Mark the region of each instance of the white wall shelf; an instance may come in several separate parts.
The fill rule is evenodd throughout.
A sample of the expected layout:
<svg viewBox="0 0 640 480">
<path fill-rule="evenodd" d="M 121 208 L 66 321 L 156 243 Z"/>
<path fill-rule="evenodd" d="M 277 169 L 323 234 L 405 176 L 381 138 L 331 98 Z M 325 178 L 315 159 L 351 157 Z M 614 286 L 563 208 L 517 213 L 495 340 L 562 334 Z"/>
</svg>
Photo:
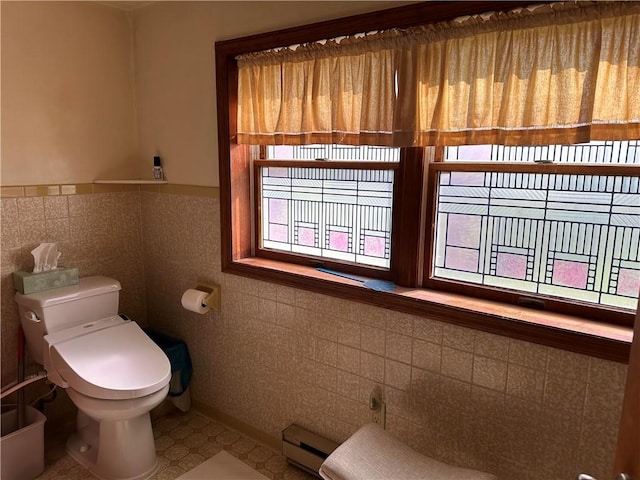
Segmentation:
<svg viewBox="0 0 640 480">
<path fill-rule="evenodd" d="M 166 184 L 169 182 L 166 180 L 155 180 L 133 179 L 126 179 L 122 180 L 94 180 L 93 183 L 96 184 L 135 184 L 140 185 L 161 184 Z"/>
</svg>

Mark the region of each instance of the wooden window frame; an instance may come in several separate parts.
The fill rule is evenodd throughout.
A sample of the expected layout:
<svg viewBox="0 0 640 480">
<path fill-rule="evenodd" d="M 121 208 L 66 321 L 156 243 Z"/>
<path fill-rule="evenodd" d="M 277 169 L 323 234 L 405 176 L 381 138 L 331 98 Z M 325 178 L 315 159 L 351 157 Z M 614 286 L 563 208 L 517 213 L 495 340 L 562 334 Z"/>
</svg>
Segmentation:
<svg viewBox="0 0 640 480">
<path fill-rule="evenodd" d="M 215 43 L 219 166 L 220 178 L 221 267 L 224 272 L 322 293 L 510 337 L 621 362 L 627 362 L 632 336 L 630 327 L 551 312 L 544 312 L 469 296 L 420 288 L 428 260 L 425 221 L 429 223 L 424 186 L 431 166 L 441 154 L 436 148 L 406 148 L 395 179 L 394 206 L 401 205 L 393 219 L 391 271 L 393 281 L 404 287 L 392 292 L 378 292 L 365 288 L 359 283 L 321 273 L 312 267 L 274 259 L 255 257 L 253 249 L 255 241 L 253 225 L 254 205 L 251 201 L 253 184 L 251 146 L 236 144 L 237 120 L 237 56 L 251 52 L 393 27 L 400 28 L 449 20 L 462 15 L 478 14 L 493 10 L 507 10 L 532 4 L 520 1 L 490 2 L 460 2 L 432 1 L 350 17 Z"/>
</svg>

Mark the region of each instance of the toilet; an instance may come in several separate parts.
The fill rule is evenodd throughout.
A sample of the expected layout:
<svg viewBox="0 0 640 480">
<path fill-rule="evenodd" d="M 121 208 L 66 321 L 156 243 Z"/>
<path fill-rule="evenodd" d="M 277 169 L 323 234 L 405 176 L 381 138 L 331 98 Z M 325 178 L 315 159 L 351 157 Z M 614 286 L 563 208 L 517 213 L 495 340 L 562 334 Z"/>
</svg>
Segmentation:
<svg viewBox="0 0 640 480">
<path fill-rule="evenodd" d="M 118 312 L 120 282 L 103 276 L 81 277 L 79 284 L 26 295 L 17 292 L 15 296 L 28 349 L 35 361 L 44 366 L 49 380 L 65 389 L 78 410 L 76 431 L 68 440 L 66 446 L 68 454 L 100 479 L 139 480 L 150 477 L 156 470 L 158 465 L 149 412 L 167 396 L 171 375 L 170 364 L 166 355 L 142 330 L 137 324 Z"/>
</svg>

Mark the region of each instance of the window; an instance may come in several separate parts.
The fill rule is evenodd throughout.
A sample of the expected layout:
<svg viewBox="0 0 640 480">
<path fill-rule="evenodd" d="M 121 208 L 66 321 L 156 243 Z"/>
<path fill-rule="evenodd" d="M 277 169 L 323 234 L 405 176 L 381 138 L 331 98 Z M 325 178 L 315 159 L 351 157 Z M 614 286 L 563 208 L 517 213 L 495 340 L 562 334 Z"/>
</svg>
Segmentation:
<svg viewBox="0 0 640 480">
<path fill-rule="evenodd" d="M 509 97 L 495 104 L 490 94 L 507 91 L 491 87 L 486 75 L 471 83 L 463 74 L 486 70 L 495 78 L 507 78 L 508 58 L 489 72 L 480 60 L 468 68 L 468 61 L 492 51 L 449 36 L 450 29 L 424 28 L 425 36 L 440 39 L 397 54 L 394 46 L 384 51 L 385 66 L 375 71 L 386 80 L 385 100 L 397 93 L 395 108 L 379 109 L 361 103 L 362 91 L 351 89 L 341 110 L 331 110 L 331 81 L 319 84 L 323 114 L 310 119 L 297 116 L 299 109 L 266 112 L 260 102 L 250 105 L 254 125 L 274 127 L 276 142 L 261 130 L 252 133 L 239 124 L 239 86 L 265 92 L 253 78 L 240 78 L 239 58 L 257 52 L 369 32 L 385 34 L 386 29 L 407 29 L 460 17 L 527 6 L 525 2 L 457 2 L 432 5 L 427 2 L 376 13 L 216 43 L 216 67 L 223 271 L 360 301 L 619 361 L 626 361 L 626 331 L 617 325 L 632 325 L 638 274 L 638 134 L 635 62 L 617 62 L 638 49 L 627 38 L 636 19 L 626 15 L 609 41 L 609 48 L 590 49 L 591 65 L 598 65 L 600 52 L 617 52 L 611 67 L 602 68 L 590 79 L 605 82 L 596 89 L 582 81 L 584 70 L 537 52 L 555 68 L 535 64 L 547 73 L 566 72 L 552 98 L 539 102 L 534 119 L 550 122 L 540 128 L 517 122 L 529 120 L 527 103 L 519 102 L 516 109 Z M 314 267 L 320 264 L 336 270 L 393 280 L 401 288 L 392 294 L 383 294 L 319 275 Z M 287 89 L 287 105 L 315 105 L 307 80 L 319 72 L 307 64 Z M 594 138 L 626 138 L 626 142 L 606 142 L 589 146 L 541 146 L 531 147 L 467 146 L 463 143 L 503 143 L 505 136 L 520 145 L 554 141 L 575 143 Z M 371 149 L 357 158 L 341 156 L 345 152 L 365 152 L 364 147 L 328 146 L 344 139 L 353 146 L 362 143 L 397 146 L 397 162 L 382 162 Z M 550 91 L 545 81 L 528 89 L 526 72 L 515 73 L 505 87 L 529 99 Z M 424 76 L 419 90 L 409 83 L 445 62 L 442 56 L 459 44 L 466 44 L 449 63 L 464 67 L 464 72 Z M 596 94 L 597 118 L 583 101 L 573 102 L 569 113 L 555 103 L 572 84 L 584 88 L 577 94 L 588 104 Z M 351 59 L 323 59 L 335 70 L 365 72 L 350 48 Z M 352 214 L 372 201 L 384 218 L 377 224 L 367 223 L 370 214 Z M 366 118 L 347 124 L 340 114 L 367 111 Z M 297 123 L 311 125 L 301 133 L 280 128 L 285 118 L 287 127 Z M 562 5 L 560 15 L 570 23 L 575 5 Z M 474 123 L 505 116 L 507 124 L 495 126 Z M 456 80 L 440 99 L 437 92 L 445 80 Z M 264 69 L 279 82 L 279 70 L 270 64 Z M 370 122 L 380 117 L 386 126 L 372 131 Z M 469 109 L 450 102 L 462 93 Z M 587 37 L 599 35 L 597 19 Z M 569 322 L 549 311 L 574 315 Z M 597 4 L 592 9 L 608 11 L 610 5 Z M 344 205 L 352 213 L 331 213 Z M 527 71 L 534 63 L 514 62 Z M 524 304 L 545 309 L 541 311 L 517 307 Z M 464 130 L 467 118 L 473 120 L 472 130 Z M 410 64 L 419 55 L 428 63 Z M 618 87 L 628 85 L 627 94 L 619 95 Z M 364 65 L 376 57 L 368 51 Z M 572 33 L 554 38 L 579 38 Z M 629 115 L 617 122 L 620 110 Z M 517 59 L 526 42 L 511 57 Z M 268 98 L 279 103 L 285 95 Z M 263 154 L 254 156 L 257 143 Z M 483 38 L 492 42 L 492 30 Z M 282 149 L 280 143 L 297 144 Z M 388 67 L 398 69 L 390 77 Z"/>
<path fill-rule="evenodd" d="M 255 162 L 257 182 L 256 202 L 259 219 L 256 239 L 258 255 L 308 264 L 311 257 L 319 267 L 338 262 L 343 270 L 354 264 L 375 268 L 368 273 L 373 276 L 384 275 L 390 270 L 394 175 L 399 159 L 399 148 L 332 145 L 308 145 L 304 146 L 267 146 L 264 150 L 266 159 Z"/>
<path fill-rule="evenodd" d="M 520 292 L 517 302 L 533 305 L 546 299 L 594 308 L 635 309 L 640 285 L 640 198 L 638 170 L 640 163 L 639 141 L 627 142 L 593 142 L 589 144 L 535 147 L 473 146 L 445 148 L 444 162 L 432 170 L 434 223 L 428 278 L 424 283 L 436 288 L 450 288 L 451 282 L 473 285 L 476 293 L 501 298 L 505 289 Z"/>
</svg>

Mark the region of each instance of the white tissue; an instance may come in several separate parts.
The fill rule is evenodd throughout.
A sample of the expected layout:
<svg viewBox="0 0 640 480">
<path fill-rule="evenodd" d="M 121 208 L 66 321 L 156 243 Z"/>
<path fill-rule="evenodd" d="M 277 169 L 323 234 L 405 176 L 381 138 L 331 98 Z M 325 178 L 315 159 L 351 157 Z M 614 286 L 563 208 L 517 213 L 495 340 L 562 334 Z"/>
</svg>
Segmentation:
<svg viewBox="0 0 640 480">
<path fill-rule="evenodd" d="M 205 303 L 205 299 L 209 296 L 209 293 L 195 289 L 187 289 L 184 293 L 181 299 L 181 303 L 183 307 L 187 310 L 197 313 L 202 314 L 206 313 L 210 310 L 210 306 Z"/>
<path fill-rule="evenodd" d="M 58 250 L 56 243 L 43 243 L 30 252 L 34 258 L 34 266 L 33 273 L 43 272 L 53 270 L 57 268 L 59 258 L 62 254 Z"/>
</svg>

